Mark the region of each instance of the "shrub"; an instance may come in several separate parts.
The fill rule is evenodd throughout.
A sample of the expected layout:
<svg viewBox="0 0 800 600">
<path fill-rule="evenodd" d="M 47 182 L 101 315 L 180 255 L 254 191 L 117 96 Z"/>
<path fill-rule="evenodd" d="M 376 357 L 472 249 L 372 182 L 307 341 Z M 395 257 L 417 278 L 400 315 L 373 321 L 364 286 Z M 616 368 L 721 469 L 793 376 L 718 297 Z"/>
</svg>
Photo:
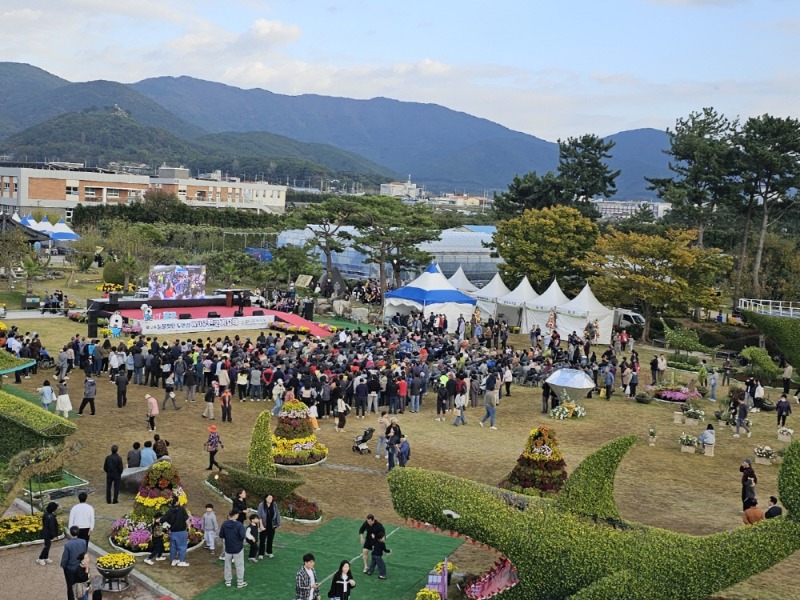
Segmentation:
<svg viewBox="0 0 800 600">
<path fill-rule="evenodd" d="M 253 428 L 248 454 L 248 471 L 253 474 L 268 477 L 275 477 L 275 466 L 273 456 L 273 452 L 272 435 L 270 426 L 271 420 L 271 414 L 269 410 L 265 410 L 258 417 Z"/>
<path fill-rule="evenodd" d="M 248 493 L 248 498 L 257 503 L 269 493 L 281 502 L 285 499 L 293 495 L 294 491 L 306 481 L 301 474 L 292 470 L 275 467 L 276 471 L 275 476 L 262 476 L 225 465 L 225 471 L 218 475 L 209 475 L 207 481 L 214 487 L 218 489 L 227 497 L 233 498 L 238 489 L 245 489 Z"/>
<path fill-rule="evenodd" d="M 125 276 L 123 267 L 120 262 L 109 261 L 105 263 L 102 274 L 104 282 L 111 284 L 116 284 L 120 286 L 124 285 Z"/>
<path fill-rule="evenodd" d="M 740 353 L 742 357 L 746 359 L 768 376 L 772 377 L 776 377 L 780 370 L 766 350 L 758 347 L 750 346 L 743 349 Z"/>
<path fill-rule="evenodd" d="M 779 493 L 790 514 L 788 518 L 771 520 L 710 535 L 694 536 L 641 525 L 617 522 L 615 528 L 583 515 L 614 516 L 618 514 L 613 502 L 613 479 L 619 462 L 636 438 L 630 437 L 615 440 L 588 457 L 570 477 L 564 490 L 555 501 L 536 500 L 525 511 L 481 484 L 442 473 L 430 472 L 416 468 L 394 469 L 387 478 L 395 510 L 400 516 L 447 530 L 452 528 L 503 553 L 516 568 L 520 582 L 502 595 L 512 600 L 581 598 L 595 600 L 657 598 L 661 600 L 699 600 L 765 570 L 800 549 L 800 523 L 794 516 L 800 513 L 800 442 L 789 445 L 779 476 Z M 460 516 L 455 520 L 442 513 L 446 508 Z"/>
</svg>

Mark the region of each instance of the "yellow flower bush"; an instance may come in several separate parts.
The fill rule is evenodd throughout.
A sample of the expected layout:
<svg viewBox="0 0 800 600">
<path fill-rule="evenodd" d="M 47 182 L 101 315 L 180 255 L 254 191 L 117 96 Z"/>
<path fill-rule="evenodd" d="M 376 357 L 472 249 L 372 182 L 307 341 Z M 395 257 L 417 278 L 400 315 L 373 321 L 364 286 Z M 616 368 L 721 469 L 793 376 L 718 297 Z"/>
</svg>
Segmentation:
<svg viewBox="0 0 800 600">
<path fill-rule="evenodd" d="M 444 560 L 435 565 L 434 569 L 437 574 L 441 575 L 444 569 Z M 456 572 L 457 568 L 452 562 L 448 561 L 447 566 L 448 564 L 448 572 L 451 573 Z"/>
<path fill-rule="evenodd" d="M 425 588 L 427 589 L 422 589 L 415 595 L 415 600 L 441 600 L 441 595 L 437 591 Z"/>
<path fill-rule="evenodd" d="M 22 543 L 36 541 L 41 539 L 42 523 L 42 514 L 35 515 L 20 515 L 12 517 L 0 519 L 0 547 Z M 59 531 L 63 531 L 63 524 L 59 519 Z"/>
<path fill-rule="evenodd" d="M 120 552 L 118 553 L 112 553 L 99 557 L 96 562 L 97 567 L 107 569 L 121 569 L 129 567 L 135 564 L 135 557 L 126 553 Z"/>
<path fill-rule="evenodd" d="M 8 326 L 5 323 L 1 322 L 0 323 L 0 332 L 4 333 L 8 330 Z M 4 306 L 3 304 L 2 306 Z"/>
</svg>

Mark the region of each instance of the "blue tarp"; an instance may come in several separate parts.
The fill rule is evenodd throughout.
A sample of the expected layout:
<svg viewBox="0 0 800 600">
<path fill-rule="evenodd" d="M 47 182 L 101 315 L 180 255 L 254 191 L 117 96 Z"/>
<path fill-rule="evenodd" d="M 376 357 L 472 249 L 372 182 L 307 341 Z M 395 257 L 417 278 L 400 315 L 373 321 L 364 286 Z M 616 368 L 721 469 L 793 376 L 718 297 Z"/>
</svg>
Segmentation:
<svg viewBox="0 0 800 600">
<path fill-rule="evenodd" d="M 262 262 L 270 262 L 273 257 L 270 251 L 262 248 L 250 247 L 246 247 L 245 251 L 248 255 Z"/>
</svg>

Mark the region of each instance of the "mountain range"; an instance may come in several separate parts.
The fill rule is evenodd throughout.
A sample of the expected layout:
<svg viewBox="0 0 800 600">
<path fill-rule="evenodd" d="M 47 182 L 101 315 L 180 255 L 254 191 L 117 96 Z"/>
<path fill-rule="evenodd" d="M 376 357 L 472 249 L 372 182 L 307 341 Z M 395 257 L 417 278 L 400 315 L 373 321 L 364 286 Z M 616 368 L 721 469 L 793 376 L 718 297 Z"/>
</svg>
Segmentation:
<svg viewBox="0 0 800 600">
<path fill-rule="evenodd" d="M 0 151 L 39 160 L 50 158 L 73 161 L 135 161 L 149 164 L 180 163 L 199 169 L 222 168 L 233 172 L 261 173 L 277 181 L 288 177 L 348 175 L 372 182 L 408 178 L 432 191 L 480 192 L 505 189 L 514 175 L 533 171 L 544 173 L 557 167 L 558 145 L 468 114 L 437 105 L 378 98 L 363 100 L 313 95 L 286 96 L 259 89 L 245 89 L 188 77 L 156 77 L 128 85 L 111 81 L 70 82 L 29 64 L 0 62 Z M 643 177 L 668 177 L 666 150 L 669 144 L 666 132 L 653 129 L 637 129 L 608 136 L 615 144 L 609 166 L 623 171 L 617 180 L 617 199 L 654 198 Z"/>
</svg>

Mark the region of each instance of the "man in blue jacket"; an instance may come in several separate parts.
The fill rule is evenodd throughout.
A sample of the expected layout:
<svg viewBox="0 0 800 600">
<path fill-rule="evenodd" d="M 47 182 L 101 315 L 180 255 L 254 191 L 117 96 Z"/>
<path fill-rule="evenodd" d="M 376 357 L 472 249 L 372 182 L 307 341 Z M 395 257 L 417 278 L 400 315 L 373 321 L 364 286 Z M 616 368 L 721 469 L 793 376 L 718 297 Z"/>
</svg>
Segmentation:
<svg viewBox="0 0 800 600">
<path fill-rule="evenodd" d="M 71 537 L 64 546 L 60 564 L 64 574 L 67 586 L 67 596 L 68 600 L 75 600 L 73 592 L 73 585 L 76 581 L 76 574 L 80 566 L 81 561 L 80 557 L 87 552 L 88 546 L 86 540 L 78 537 L 79 529 L 77 526 L 72 526 L 69 531 Z"/>
<path fill-rule="evenodd" d="M 235 563 L 238 588 L 245 588 L 247 584 L 244 580 L 244 555 L 243 551 L 246 532 L 242 523 L 238 520 L 239 514 L 239 509 L 234 509 L 229 512 L 228 519 L 222 524 L 219 534 L 220 539 L 223 540 L 224 550 L 224 573 L 225 585 L 230 587 L 232 578 L 231 561 Z"/>
</svg>

